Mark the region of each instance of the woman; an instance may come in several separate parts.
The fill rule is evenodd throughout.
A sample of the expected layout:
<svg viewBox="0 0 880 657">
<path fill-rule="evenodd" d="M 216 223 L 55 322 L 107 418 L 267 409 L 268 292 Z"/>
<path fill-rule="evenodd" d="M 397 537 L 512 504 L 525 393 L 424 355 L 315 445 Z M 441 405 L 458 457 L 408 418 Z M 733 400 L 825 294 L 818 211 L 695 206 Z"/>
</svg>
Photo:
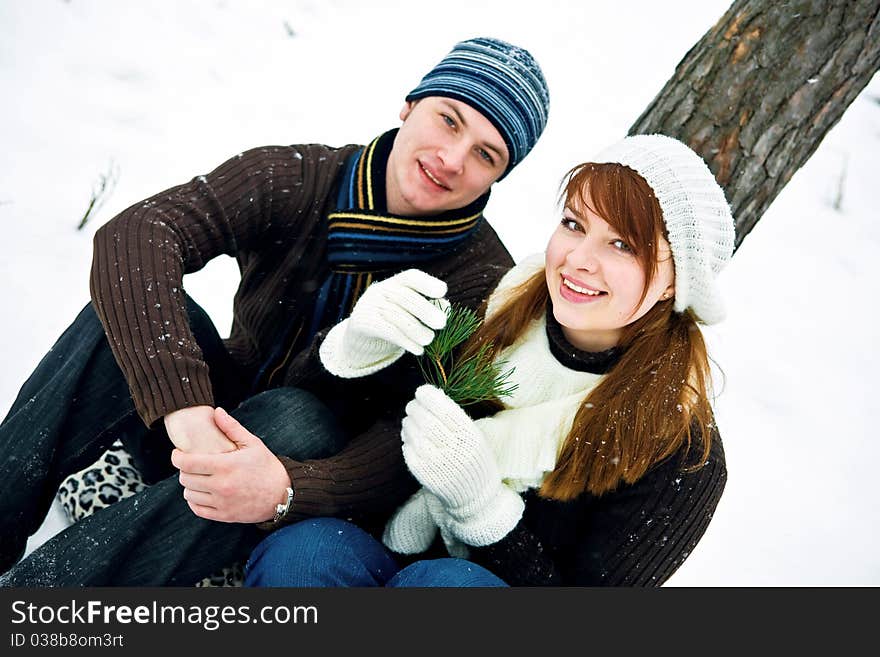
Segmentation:
<svg viewBox="0 0 880 657">
<path fill-rule="evenodd" d="M 407 408 L 401 431 L 403 457 L 421 487 L 388 521 L 380 542 L 351 523 L 335 519 L 307 520 L 274 533 L 257 548 L 246 568 L 249 585 L 355 586 L 660 585 L 678 568 L 704 533 L 727 479 L 723 450 L 712 419 L 709 358 L 697 323 L 719 322 L 724 313 L 713 281 L 732 253 L 735 225 L 723 193 L 703 160 L 682 143 L 659 134 L 626 138 L 567 174 L 562 217 L 542 257 L 527 259 L 507 273 L 489 299 L 484 323 L 464 350 L 490 342 L 494 356 L 512 367 L 516 390 L 485 417 L 473 420 L 437 387 L 422 385 Z M 326 368 L 339 376 L 361 376 L 380 369 L 409 351 L 418 354 L 444 322 L 427 298 L 446 294 L 441 282 L 411 270 L 383 282 L 359 301 L 350 318 L 331 330 L 320 352 Z M 450 557 L 428 560 L 439 533 Z"/>
</svg>

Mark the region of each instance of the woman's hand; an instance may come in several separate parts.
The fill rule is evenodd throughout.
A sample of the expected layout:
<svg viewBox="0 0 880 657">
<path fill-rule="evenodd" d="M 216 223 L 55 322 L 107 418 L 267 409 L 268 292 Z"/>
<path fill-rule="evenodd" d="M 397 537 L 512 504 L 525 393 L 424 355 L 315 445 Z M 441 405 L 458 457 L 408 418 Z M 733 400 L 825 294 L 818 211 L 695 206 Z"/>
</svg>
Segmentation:
<svg viewBox="0 0 880 657">
<path fill-rule="evenodd" d="M 498 541 L 516 525 L 522 515 L 524 504 L 519 495 L 503 484 L 495 459 L 485 439 L 474 423 L 461 408 L 442 391 L 434 386 L 425 385 L 418 387 L 414 399 L 407 405 L 401 431 L 403 455 L 411 472 L 425 488 L 440 500 L 450 517 L 449 531 L 468 545 L 487 545 Z"/>
<path fill-rule="evenodd" d="M 431 299 L 442 299 L 448 289 L 444 282 L 417 269 L 410 269 L 368 287 L 356 304 L 350 317 L 331 329 L 320 348 L 320 358 L 327 370 L 336 375 L 345 378 L 365 376 L 392 364 L 407 351 L 419 356 L 433 339 L 436 331 L 444 327 L 447 319 L 445 308 L 432 303 Z"/>
</svg>

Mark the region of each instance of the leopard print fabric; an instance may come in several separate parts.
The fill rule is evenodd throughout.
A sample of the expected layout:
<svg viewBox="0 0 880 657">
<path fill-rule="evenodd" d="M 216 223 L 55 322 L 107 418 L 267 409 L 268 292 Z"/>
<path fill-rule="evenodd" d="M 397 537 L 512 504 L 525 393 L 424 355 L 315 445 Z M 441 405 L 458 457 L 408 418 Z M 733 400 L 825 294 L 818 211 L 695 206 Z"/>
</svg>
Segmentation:
<svg viewBox="0 0 880 657">
<path fill-rule="evenodd" d="M 71 522 L 75 522 L 88 516 L 98 509 L 104 508 L 143 489 L 145 485 L 141 476 L 121 442 L 117 441 L 107 450 L 97 462 L 65 479 L 59 487 L 57 498 Z"/>
<path fill-rule="evenodd" d="M 97 511 L 134 494 L 146 487 L 140 473 L 120 441 L 116 441 L 95 463 L 68 477 L 61 483 L 56 496 L 70 522 L 78 521 Z M 242 564 L 236 563 L 197 582 L 196 587 L 237 587 L 242 585 L 244 578 Z"/>
</svg>

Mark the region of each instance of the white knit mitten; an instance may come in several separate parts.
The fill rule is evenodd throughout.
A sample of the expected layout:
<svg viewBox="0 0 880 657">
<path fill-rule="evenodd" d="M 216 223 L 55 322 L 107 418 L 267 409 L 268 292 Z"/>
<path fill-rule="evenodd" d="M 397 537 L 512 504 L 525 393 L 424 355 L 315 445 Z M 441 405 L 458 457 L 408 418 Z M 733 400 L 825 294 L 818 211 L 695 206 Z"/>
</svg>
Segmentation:
<svg viewBox="0 0 880 657">
<path fill-rule="evenodd" d="M 432 544 L 439 528 L 443 540 L 450 555 L 466 559 L 468 555 L 468 548 L 449 531 L 451 518 L 440 500 L 426 489 L 422 487 L 403 505 L 395 513 L 386 525 L 383 535 L 383 542 L 389 549 L 402 554 L 416 554 L 426 551 Z"/>
<path fill-rule="evenodd" d="M 383 535 L 383 542 L 389 549 L 402 554 L 414 554 L 423 552 L 429 548 L 437 533 L 438 526 L 431 514 L 428 504 L 428 498 L 431 494 L 422 488 L 408 499 L 395 513 L 386 525 Z"/>
<path fill-rule="evenodd" d="M 393 363 L 407 351 L 419 356 L 433 339 L 435 331 L 445 327 L 448 304 L 443 298 L 447 290 L 446 283 L 419 270 L 411 269 L 369 286 L 357 302 L 350 316 L 332 328 L 319 349 L 320 359 L 327 370 L 341 378 L 354 378 L 369 375 Z M 440 308 L 429 299 L 441 299 Z"/>
<path fill-rule="evenodd" d="M 414 399 L 407 405 L 401 431 L 403 455 L 411 472 L 427 490 L 438 498 L 448 515 L 448 521 L 440 527 L 468 545 L 479 546 L 495 543 L 512 530 L 522 516 L 524 504 L 520 496 L 502 482 L 495 459 L 484 437 L 474 423 L 461 408 L 442 391 L 434 386 L 422 385 L 417 390 Z"/>
</svg>

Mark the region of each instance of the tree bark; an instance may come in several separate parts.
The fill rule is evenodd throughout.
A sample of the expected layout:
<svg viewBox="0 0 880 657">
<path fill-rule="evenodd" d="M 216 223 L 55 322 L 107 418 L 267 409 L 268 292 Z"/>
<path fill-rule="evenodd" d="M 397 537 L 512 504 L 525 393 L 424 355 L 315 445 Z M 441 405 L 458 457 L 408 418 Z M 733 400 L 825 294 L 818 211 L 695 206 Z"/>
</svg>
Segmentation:
<svg viewBox="0 0 880 657">
<path fill-rule="evenodd" d="M 684 57 L 674 75 L 632 127 L 629 134 L 663 133 L 682 140 L 703 156 L 726 193 L 736 221 L 736 248 L 740 245 L 785 184 L 815 151 L 822 139 L 880 67 L 880 0 L 738 0 Z"/>
</svg>

